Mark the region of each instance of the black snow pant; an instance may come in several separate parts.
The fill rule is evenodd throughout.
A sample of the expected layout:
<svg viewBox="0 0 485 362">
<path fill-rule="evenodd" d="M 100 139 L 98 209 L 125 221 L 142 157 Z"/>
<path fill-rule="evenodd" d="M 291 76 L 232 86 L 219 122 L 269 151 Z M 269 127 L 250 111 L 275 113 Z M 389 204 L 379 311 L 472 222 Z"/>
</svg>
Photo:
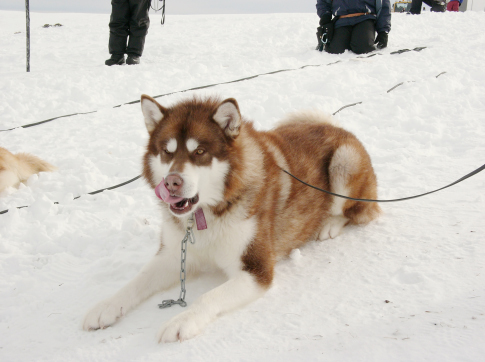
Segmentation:
<svg viewBox="0 0 485 362">
<path fill-rule="evenodd" d="M 427 5 L 431 7 L 430 11 L 439 12 L 445 12 L 446 10 L 446 2 L 443 0 L 412 0 L 410 11 L 411 14 L 419 14 L 421 13 L 422 5 L 423 2 Z"/>
<path fill-rule="evenodd" d="M 375 36 L 375 24 L 374 20 L 369 19 L 352 26 L 346 26 L 335 28 L 332 39 L 325 47 L 325 51 L 329 53 L 338 54 L 342 53 L 347 49 L 357 54 L 361 54 L 370 52 L 376 49 L 374 44 Z"/>
<path fill-rule="evenodd" d="M 150 0 L 111 0 L 112 9 L 109 26 L 110 30 L 109 43 L 109 54 L 122 55 L 126 53 L 141 56 L 143 52 L 146 35 L 150 24 L 149 15 Z"/>
</svg>

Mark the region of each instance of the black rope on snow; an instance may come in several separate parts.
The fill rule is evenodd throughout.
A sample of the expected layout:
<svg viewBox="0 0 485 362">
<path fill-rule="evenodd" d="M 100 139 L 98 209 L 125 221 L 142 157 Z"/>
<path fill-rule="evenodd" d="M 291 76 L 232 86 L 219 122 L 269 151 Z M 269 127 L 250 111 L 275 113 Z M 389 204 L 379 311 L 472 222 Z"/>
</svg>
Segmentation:
<svg viewBox="0 0 485 362">
<path fill-rule="evenodd" d="M 402 82 L 398 84 L 393 87 L 387 91 L 387 93 L 391 92 L 391 91 L 400 86 L 405 83 L 403 82 Z"/>
<path fill-rule="evenodd" d="M 450 187 L 459 183 L 471 177 L 485 169 L 485 164 L 480 167 L 464 176 L 452 183 L 438 189 L 432 191 L 417 195 L 403 198 L 386 200 L 382 200 L 364 199 L 354 198 L 334 193 L 317 187 L 305 182 L 283 169 L 280 169 L 284 172 L 298 181 L 307 186 L 322 192 L 338 197 L 351 200 L 365 202 L 374 202 L 378 203 L 391 202 L 396 202 L 409 200 L 417 198 L 431 194 Z"/>
<path fill-rule="evenodd" d="M 45 123 L 61 118 L 69 117 L 77 115 L 82 115 L 86 114 L 95 113 L 99 111 L 91 111 L 89 112 L 83 112 L 75 113 L 67 115 L 61 116 L 56 117 L 42 121 L 29 124 L 9 129 L 4 130 L 0 130 L 0 132 L 5 132 L 17 129 L 18 128 L 27 128 L 39 125 Z"/>
<path fill-rule="evenodd" d="M 420 51 L 427 48 L 428 47 L 417 47 L 413 49 L 403 49 L 389 53 L 392 55 L 397 54 L 401 54 L 406 52 L 415 51 L 419 52 Z"/>
<path fill-rule="evenodd" d="M 90 195 L 94 195 L 102 192 L 108 190 L 116 189 L 117 188 L 125 185 L 135 181 L 141 177 L 141 175 L 139 175 L 129 180 L 124 182 L 117 185 L 91 192 L 87 193 Z M 73 199 L 77 199 L 81 197 L 82 196 L 78 196 Z"/>
<path fill-rule="evenodd" d="M 316 67 L 327 66 L 343 62 L 339 59 L 338 61 L 326 64 L 322 64 L 306 65 L 299 67 L 295 68 L 291 68 L 258 74 L 253 76 L 246 77 L 235 80 L 224 82 L 216 83 L 208 85 L 191 88 L 179 91 L 172 92 L 155 96 L 151 98 L 158 98 L 167 96 L 175 94 L 184 93 L 190 91 L 199 90 L 208 88 L 220 85 L 223 85 L 240 82 L 253 79 L 261 76 L 277 74 L 277 73 L 300 70 L 309 67 Z M 76 113 L 68 115 L 62 116 L 57 117 L 35 123 L 4 130 L 0 130 L 0 132 L 4 132 L 13 130 L 19 128 L 25 128 L 37 125 L 55 120 L 61 118 L 76 115 L 95 113 L 99 111 L 92 111 L 90 112 L 80 113 Z M 140 100 L 133 101 L 114 106 L 113 108 L 118 108 L 124 105 L 130 105 L 140 103 Z M 404 51 L 412 51 L 408 49 L 402 49 L 404 50 L 391 53 L 389 54 L 400 54 Z M 360 56 L 357 58 L 367 58 L 380 54 L 372 54 L 367 56 Z M 427 47 L 425 47 L 418 47 L 412 50 L 419 51 Z"/>
<path fill-rule="evenodd" d="M 124 182 L 117 185 L 106 188 L 87 193 L 90 195 L 94 195 L 102 192 L 108 190 L 112 190 L 130 183 L 135 181 L 141 177 L 141 175 L 139 175 L 129 180 Z M 6 210 L 0 211 L 0 214 L 4 214 L 8 212 L 10 210 L 8 209 Z M 15 208 L 19 209 L 26 208 L 30 206 L 21 206 Z M 73 199 L 74 200 L 81 198 L 81 196 L 78 196 Z M 54 204 L 59 204 L 59 202 L 54 202 Z"/>
<path fill-rule="evenodd" d="M 362 104 L 362 102 L 355 102 L 357 103 L 350 104 L 342 107 L 334 113 L 331 115 L 334 115 L 341 111 L 342 110 L 346 108 L 354 106 L 360 104 Z"/>
<path fill-rule="evenodd" d="M 316 67 L 327 66 L 335 64 L 342 62 L 343 61 L 339 60 L 338 61 L 326 64 L 322 64 L 306 65 L 300 67 L 294 68 L 290 68 L 263 73 L 230 81 L 217 83 L 212 84 L 203 86 L 196 87 L 180 91 L 172 92 L 151 97 L 154 98 L 158 98 L 180 93 L 208 88 L 220 85 L 223 85 L 240 82 L 253 79 L 262 76 L 271 75 L 279 73 L 300 70 L 304 69 L 308 67 Z M 120 107 L 124 105 L 128 105 L 140 103 L 140 100 L 133 101 L 115 106 L 114 108 Z M 361 58 L 367 58 L 373 56 L 377 54 L 373 54 L 371 55 L 358 57 Z"/>
</svg>

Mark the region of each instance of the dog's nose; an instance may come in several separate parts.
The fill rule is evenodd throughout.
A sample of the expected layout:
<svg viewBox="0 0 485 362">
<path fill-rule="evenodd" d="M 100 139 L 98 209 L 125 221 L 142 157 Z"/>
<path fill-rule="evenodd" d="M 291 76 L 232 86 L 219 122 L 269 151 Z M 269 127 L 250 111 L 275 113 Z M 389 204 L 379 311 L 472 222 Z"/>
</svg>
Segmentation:
<svg viewBox="0 0 485 362">
<path fill-rule="evenodd" d="M 176 175 L 170 175 L 165 178 L 165 185 L 172 195 L 174 193 L 181 188 L 183 184 L 183 180 L 180 176 Z"/>
</svg>

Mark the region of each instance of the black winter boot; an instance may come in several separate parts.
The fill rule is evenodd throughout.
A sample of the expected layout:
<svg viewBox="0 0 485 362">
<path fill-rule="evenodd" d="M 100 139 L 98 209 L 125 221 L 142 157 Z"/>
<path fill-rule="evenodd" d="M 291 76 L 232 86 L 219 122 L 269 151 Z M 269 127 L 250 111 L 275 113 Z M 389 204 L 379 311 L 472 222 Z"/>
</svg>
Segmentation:
<svg viewBox="0 0 485 362">
<path fill-rule="evenodd" d="M 124 54 L 112 54 L 110 58 L 105 61 L 105 65 L 109 66 L 116 65 L 121 65 L 125 63 L 125 61 Z"/>
<path fill-rule="evenodd" d="M 445 12 L 446 10 L 446 2 L 442 1 L 435 1 L 431 7 L 430 11 L 435 12 Z"/>
<path fill-rule="evenodd" d="M 128 54 L 127 61 L 126 59 L 126 64 L 131 65 L 139 64 L 140 62 L 140 56 L 132 54 Z"/>
</svg>

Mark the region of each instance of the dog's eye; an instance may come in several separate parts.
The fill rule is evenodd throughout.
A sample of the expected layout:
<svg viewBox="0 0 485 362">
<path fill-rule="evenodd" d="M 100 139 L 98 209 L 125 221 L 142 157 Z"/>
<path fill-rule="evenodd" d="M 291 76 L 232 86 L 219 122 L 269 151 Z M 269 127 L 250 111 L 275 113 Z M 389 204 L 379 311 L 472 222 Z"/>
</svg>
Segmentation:
<svg viewBox="0 0 485 362">
<path fill-rule="evenodd" d="M 166 149 L 164 151 L 167 155 L 171 155 L 173 153 L 171 152 Z"/>
<path fill-rule="evenodd" d="M 205 150 L 201 149 L 197 149 L 195 152 L 196 155 L 203 155 L 205 152 Z"/>
</svg>

